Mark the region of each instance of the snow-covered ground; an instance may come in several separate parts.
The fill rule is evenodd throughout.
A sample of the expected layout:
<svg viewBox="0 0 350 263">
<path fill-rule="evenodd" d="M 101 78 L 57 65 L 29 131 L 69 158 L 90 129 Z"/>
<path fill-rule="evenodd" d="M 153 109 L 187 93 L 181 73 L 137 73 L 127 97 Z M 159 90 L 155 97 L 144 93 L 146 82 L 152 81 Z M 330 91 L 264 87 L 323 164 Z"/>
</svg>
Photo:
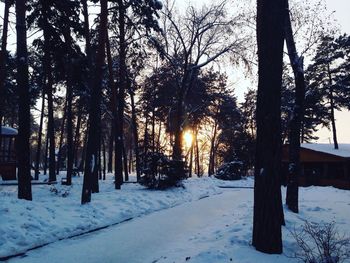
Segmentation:
<svg viewBox="0 0 350 263">
<path fill-rule="evenodd" d="M 109 175 L 106 181 L 100 181 L 100 193 L 92 194 L 92 203 L 85 205 L 81 205 L 82 177 L 73 177 L 73 186 L 51 185 L 32 185 L 33 201 L 17 200 L 17 186 L 0 186 L 0 258 L 23 252 L 28 249 L 98 228 L 124 221 L 128 219 L 148 214 L 158 210 L 164 209 L 219 193 L 223 191 L 217 187 L 211 178 L 185 180 L 184 187 L 171 189 L 167 191 L 151 191 L 137 184 L 128 183 L 123 185 L 121 191 L 114 190 L 113 176 Z"/>
<path fill-rule="evenodd" d="M 300 214 L 294 214 L 285 210 L 286 227 L 283 228 L 284 255 L 268 255 L 257 252 L 251 245 L 253 197 L 253 190 L 248 188 L 218 188 L 218 186 L 238 186 L 249 187 L 253 185 L 253 179 L 230 182 L 225 182 L 209 178 L 191 179 L 184 183 L 185 188 L 178 188 L 163 192 L 147 190 L 135 184 L 125 184 L 120 192 L 115 191 L 111 180 L 101 183 L 101 193 L 92 195 L 92 204 L 80 206 L 80 179 L 76 178 L 71 188 L 56 185 L 58 193 L 50 192 L 50 186 L 33 186 L 33 202 L 16 200 L 16 188 L 7 186 L 0 188 L 0 251 L 2 256 L 22 251 L 39 244 L 51 242 L 64 237 L 108 224 L 119 222 L 132 217 L 137 218 L 94 233 L 53 243 L 45 247 L 28 252 L 25 258 L 18 257 L 10 260 L 10 262 L 47 262 L 47 257 L 52 262 L 77 262 L 156 263 L 189 262 L 195 263 L 252 262 L 299 262 L 291 257 L 297 246 L 289 231 L 302 226 L 305 219 L 314 222 L 329 222 L 334 221 L 341 234 L 350 234 L 350 191 L 341 190 L 330 187 L 312 187 L 300 189 Z M 66 198 L 61 196 L 68 188 L 70 192 Z"/>
</svg>

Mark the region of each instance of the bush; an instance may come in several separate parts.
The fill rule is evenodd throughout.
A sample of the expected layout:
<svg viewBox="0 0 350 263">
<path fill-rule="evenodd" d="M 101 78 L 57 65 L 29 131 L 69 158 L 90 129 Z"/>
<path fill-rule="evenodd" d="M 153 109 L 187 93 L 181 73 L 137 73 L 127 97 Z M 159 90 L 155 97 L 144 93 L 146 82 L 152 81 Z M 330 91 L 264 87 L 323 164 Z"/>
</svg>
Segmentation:
<svg viewBox="0 0 350 263">
<path fill-rule="evenodd" d="M 304 225 L 300 231 L 295 230 L 290 232 L 296 241 L 300 249 L 299 251 L 295 252 L 294 257 L 299 259 L 303 262 L 308 263 L 338 263 L 342 262 L 350 257 L 350 238 L 345 236 L 341 236 L 335 226 L 335 222 L 322 224 L 312 223 L 306 221 Z"/>
<path fill-rule="evenodd" d="M 149 153 L 146 157 L 143 166 L 142 175 L 139 183 L 152 189 L 164 189 L 175 186 L 179 186 L 179 182 L 187 177 L 187 170 L 183 161 L 177 160 L 172 160 L 168 158 L 168 157 L 161 153 Z"/>
<path fill-rule="evenodd" d="M 238 180 L 242 178 L 242 176 L 244 169 L 243 162 L 239 161 L 230 161 L 232 162 L 225 163 L 221 166 L 219 168 L 215 177 L 222 180 Z"/>
</svg>

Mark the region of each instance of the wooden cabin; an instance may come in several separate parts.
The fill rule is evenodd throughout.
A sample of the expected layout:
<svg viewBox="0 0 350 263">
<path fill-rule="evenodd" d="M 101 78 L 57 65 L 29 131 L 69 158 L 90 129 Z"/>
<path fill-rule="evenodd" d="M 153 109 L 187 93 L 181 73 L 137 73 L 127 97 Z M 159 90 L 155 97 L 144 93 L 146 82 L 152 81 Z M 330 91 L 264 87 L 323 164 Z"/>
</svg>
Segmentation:
<svg viewBox="0 0 350 263">
<path fill-rule="evenodd" d="M 15 143 L 18 132 L 16 129 L 9 127 L 2 126 L 1 129 L 1 137 L 0 160 L 0 175 L 3 181 L 4 180 L 16 180 L 16 169 L 17 163 L 15 147 Z"/>
<path fill-rule="evenodd" d="M 299 179 L 299 185 L 304 186 L 316 185 L 319 186 L 332 186 L 343 189 L 350 189 L 350 144 L 339 144 L 339 149 L 335 150 L 333 144 L 302 144 L 300 151 L 300 159 L 302 171 L 302 175 Z M 282 151 L 282 160 L 283 176 L 285 179 L 288 172 L 289 154 L 289 145 L 284 145 Z"/>
</svg>

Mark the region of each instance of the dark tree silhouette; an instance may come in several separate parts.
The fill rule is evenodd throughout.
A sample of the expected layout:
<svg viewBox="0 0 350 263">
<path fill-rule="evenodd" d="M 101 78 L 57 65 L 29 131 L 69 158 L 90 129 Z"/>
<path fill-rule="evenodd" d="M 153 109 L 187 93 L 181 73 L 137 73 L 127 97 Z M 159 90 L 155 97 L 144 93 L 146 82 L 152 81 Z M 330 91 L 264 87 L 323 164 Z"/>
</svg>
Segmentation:
<svg viewBox="0 0 350 263">
<path fill-rule="evenodd" d="M 288 0 L 286 0 L 285 30 L 285 38 L 287 46 L 290 63 L 293 71 L 295 82 L 295 96 L 292 117 L 290 121 L 289 148 L 289 165 L 287 183 L 287 187 L 286 204 L 291 211 L 298 213 L 298 179 L 301 173 L 300 158 L 300 143 L 301 127 L 303 119 L 304 109 L 305 87 L 305 81 L 303 61 L 303 57 L 298 55 L 293 35 L 293 31 L 290 16 L 289 5 Z"/>
<path fill-rule="evenodd" d="M 30 149 L 30 145 L 29 141 L 30 137 L 30 101 L 29 86 L 28 63 L 27 43 L 26 22 L 26 0 L 16 0 L 16 20 L 17 42 L 17 81 L 19 97 L 19 129 L 17 141 L 18 165 L 18 198 L 28 200 L 32 200 L 31 182 Z"/>
<path fill-rule="evenodd" d="M 259 66 L 259 77 L 257 101 L 257 139 L 255 169 L 254 204 L 253 233 L 253 246 L 258 250 L 267 253 L 282 253 L 282 238 L 281 227 L 283 215 L 279 173 L 280 169 L 281 147 L 281 96 L 283 53 L 285 1 L 281 0 L 258 0 L 257 5 L 257 35 Z"/>
<path fill-rule="evenodd" d="M 91 201 L 91 192 L 98 192 L 98 170 L 99 166 L 98 157 L 98 153 L 100 145 L 101 126 L 100 105 L 102 93 L 102 88 L 103 68 L 105 61 L 106 33 L 107 20 L 107 0 L 100 0 L 101 7 L 99 31 L 98 48 L 96 56 L 96 64 L 94 80 L 92 90 L 92 94 L 90 102 L 89 117 L 88 137 L 85 161 L 84 178 L 81 203 L 83 204 Z"/>
</svg>

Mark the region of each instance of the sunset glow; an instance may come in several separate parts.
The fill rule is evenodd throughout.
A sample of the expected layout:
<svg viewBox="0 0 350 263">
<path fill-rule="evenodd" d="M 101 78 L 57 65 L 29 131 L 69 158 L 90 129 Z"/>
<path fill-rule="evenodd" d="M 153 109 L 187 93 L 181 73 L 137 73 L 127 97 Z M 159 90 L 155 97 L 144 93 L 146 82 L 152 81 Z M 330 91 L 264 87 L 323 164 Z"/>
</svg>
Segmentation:
<svg viewBox="0 0 350 263">
<path fill-rule="evenodd" d="M 187 130 L 188 131 L 185 131 L 183 135 L 183 140 L 186 148 L 187 146 L 187 148 L 191 147 L 193 140 L 193 136 L 192 132 Z"/>
</svg>

